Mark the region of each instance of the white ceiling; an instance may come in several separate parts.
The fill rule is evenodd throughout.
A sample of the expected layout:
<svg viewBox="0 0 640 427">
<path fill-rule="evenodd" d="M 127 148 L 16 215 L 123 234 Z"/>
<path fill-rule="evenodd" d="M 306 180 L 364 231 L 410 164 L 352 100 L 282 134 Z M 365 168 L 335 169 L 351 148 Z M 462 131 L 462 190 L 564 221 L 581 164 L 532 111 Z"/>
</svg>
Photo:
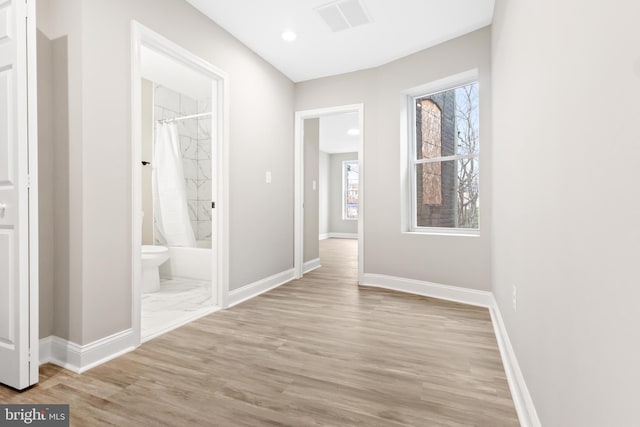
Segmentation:
<svg viewBox="0 0 640 427">
<path fill-rule="evenodd" d="M 361 0 L 372 23 L 333 33 L 314 9 L 333 2 L 326 0 L 186 0 L 229 32 L 295 82 L 375 67 L 491 24 L 495 0 Z M 282 41 L 281 32 L 292 29 L 298 36 L 294 42 Z"/>
<path fill-rule="evenodd" d="M 177 92 L 188 96 L 195 100 L 199 100 L 210 97 L 212 92 L 212 84 L 211 79 L 176 61 L 144 46 L 141 49 L 141 76 L 144 78 L 171 89 Z"/>
<path fill-rule="evenodd" d="M 351 129 L 358 129 L 358 112 L 351 113 L 333 114 L 320 117 L 319 130 L 319 146 L 320 150 L 331 154 L 357 152 L 358 148 L 359 137 L 350 135 L 347 132 Z"/>
</svg>

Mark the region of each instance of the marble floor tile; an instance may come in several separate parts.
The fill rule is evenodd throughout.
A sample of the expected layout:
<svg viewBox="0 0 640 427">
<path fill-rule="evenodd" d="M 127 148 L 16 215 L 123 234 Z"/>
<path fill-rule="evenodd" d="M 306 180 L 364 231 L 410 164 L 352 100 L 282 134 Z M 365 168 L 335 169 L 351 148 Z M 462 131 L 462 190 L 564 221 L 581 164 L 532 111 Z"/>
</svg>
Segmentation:
<svg viewBox="0 0 640 427">
<path fill-rule="evenodd" d="M 174 326 L 179 325 L 191 318 L 197 317 L 199 313 L 211 310 L 213 303 L 210 282 L 184 279 L 161 279 L 160 290 L 156 292 L 142 294 L 142 315 L 141 334 L 143 342 L 147 337 L 153 336 L 164 330 L 168 330 Z"/>
</svg>

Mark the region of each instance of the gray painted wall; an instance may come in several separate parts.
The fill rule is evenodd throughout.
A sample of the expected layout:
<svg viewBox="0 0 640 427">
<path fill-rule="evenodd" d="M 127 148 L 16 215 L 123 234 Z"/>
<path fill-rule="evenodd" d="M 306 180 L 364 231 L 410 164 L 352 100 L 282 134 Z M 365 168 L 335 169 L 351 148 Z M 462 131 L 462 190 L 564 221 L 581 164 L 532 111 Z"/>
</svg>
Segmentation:
<svg viewBox="0 0 640 427">
<path fill-rule="evenodd" d="M 53 334 L 65 338 L 74 333 L 79 334 L 80 324 L 71 326 L 70 299 L 70 268 L 75 262 L 70 259 L 69 222 L 71 217 L 69 195 L 70 178 L 69 159 L 68 107 L 67 38 L 63 37 L 52 40 L 38 30 L 37 41 L 38 108 L 39 192 L 39 317 L 40 329 L 39 334 L 42 339 Z"/>
<path fill-rule="evenodd" d="M 318 191 L 319 171 L 319 118 L 304 119 L 304 230 L 304 236 L 303 261 L 306 262 L 319 258 L 319 195 Z"/>
<path fill-rule="evenodd" d="M 319 235 L 322 236 L 329 233 L 329 192 L 330 183 L 329 185 L 330 168 L 330 154 L 320 151 L 319 154 L 319 180 L 318 184 L 319 200 Z"/>
<path fill-rule="evenodd" d="M 37 34 L 38 120 L 38 158 L 39 234 L 39 334 L 41 339 L 52 334 L 53 326 L 53 303 L 55 264 L 54 259 L 54 207 L 55 201 L 54 170 L 53 158 L 54 154 L 53 139 L 53 119 L 52 115 L 53 81 L 52 42 L 38 30 Z"/>
<path fill-rule="evenodd" d="M 80 82 L 81 50 L 82 4 L 77 0 L 37 1 L 37 25 L 42 34 L 43 49 L 47 50 L 45 38 L 50 39 L 51 59 L 50 67 L 39 67 L 39 74 L 46 73 L 48 68 L 52 74 L 48 77 L 38 76 L 44 86 L 38 90 L 50 91 L 51 100 L 50 117 L 47 116 L 47 107 L 38 109 L 44 116 L 38 118 L 39 125 L 47 125 L 47 120 L 51 120 L 53 163 L 53 192 L 55 199 L 53 210 L 53 290 L 52 301 L 42 300 L 40 304 L 51 304 L 53 308 L 53 326 L 51 333 L 62 338 L 78 343 L 82 342 L 82 294 L 83 257 L 82 198 L 83 192 L 82 169 L 82 158 L 83 150 L 81 142 L 82 124 L 81 115 L 82 109 L 80 84 L 69 85 L 69 81 Z M 47 80 L 51 82 L 52 88 L 46 88 Z"/>
<path fill-rule="evenodd" d="M 350 160 L 357 160 L 359 153 L 346 153 L 342 154 L 330 154 L 330 176 L 329 229 L 329 233 L 344 233 L 357 234 L 358 230 L 358 220 L 344 220 L 342 215 L 343 203 L 342 197 L 343 171 L 342 172 L 343 161 Z"/>
<path fill-rule="evenodd" d="M 66 251 L 70 265 L 68 283 L 60 282 L 68 294 L 67 309 L 59 312 L 68 322 L 68 330 L 60 333 L 61 337 L 80 344 L 86 344 L 131 327 L 131 164 L 130 24 L 134 19 L 225 71 L 230 77 L 230 201 L 230 289 L 235 289 L 271 275 L 293 268 L 293 118 L 294 86 L 292 82 L 233 37 L 182 0 L 117 0 L 106 2 L 74 0 L 50 0 L 38 3 L 39 27 L 50 39 L 67 34 L 69 42 L 69 150 L 68 163 L 69 193 L 69 235 L 55 240 L 56 250 Z M 254 106 L 265 105 L 270 107 L 252 110 L 247 108 L 246 99 L 251 99 Z M 265 171 L 272 171 L 272 184 L 265 184 Z"/>
<path fill-rule="evenodd" d="M 638 384 L 640 380 L 640 326 L 638 263 L 640 251 L 639 200 L 637 194 L 640 129 L 637 125 L 640 114 L 640 25 L 640 2 L 560 2 L 553 0 L 522 2 L 497 0 L 493 27 L 494 113 L 493 179 L 494 199 L 493 290 L 534 404 L 543 426 L 629 426 L 638 424 Z M 517 312 L 512 308 L 512 287 L 517 285 Z"/>
<path fill-rule="evenodd" d="M 491 179 L 491 64 L 491 30 L 487 27 L 477 31 L 377 68 L 296 84 L 296 111 L 359 103 L 364 103 L 364 177 L 365 186 L 364 239 L 364 268 L 366 273 L 374 273 L 484 290 L 491 289 L 492 184 Z M 402 211 L 401 182 L 401 143 L 399 130 L 402 124 L 399 110 L 405 101 L 402 91 L 474 68 L 479 68 L 480 95 L 481 169 L 480 175 L 482 220 L 480 236 L 450 236 L 403 233 L 402 225 L 406 216 Z M 465 259 L 465 264 L 461 267 L 459 259 Z"/>
</svg>

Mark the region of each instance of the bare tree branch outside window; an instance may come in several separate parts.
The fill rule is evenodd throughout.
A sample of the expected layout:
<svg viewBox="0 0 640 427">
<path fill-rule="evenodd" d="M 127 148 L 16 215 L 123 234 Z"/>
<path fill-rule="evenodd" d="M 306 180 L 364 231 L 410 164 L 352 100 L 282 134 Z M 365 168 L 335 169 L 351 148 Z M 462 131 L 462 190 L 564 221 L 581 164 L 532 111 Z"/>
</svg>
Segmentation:
<svg viewBox="0 0 640 427">
<path fill-rule="evenodd" d="M 479 222 L 479 168 L 477 155 L 479 151 L 478 102 L 478 84 L 472 84 L 456 89 L 456 104 L 457 154 L 476 154 L 476 156 L 460 160 L 457 172 L 458 177 L 457 194 L 458 228 L 478 228 Z"/>
</svg>

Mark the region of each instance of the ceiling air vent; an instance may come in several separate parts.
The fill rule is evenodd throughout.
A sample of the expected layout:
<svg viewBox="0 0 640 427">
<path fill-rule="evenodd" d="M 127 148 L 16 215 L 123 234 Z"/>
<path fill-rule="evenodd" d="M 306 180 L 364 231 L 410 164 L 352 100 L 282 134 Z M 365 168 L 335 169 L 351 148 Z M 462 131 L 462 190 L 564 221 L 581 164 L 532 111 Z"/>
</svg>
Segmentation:
<svg viewBox="0 0 640 427">
<path fill-rule="evenodd" d="M 333 32 L 337 32 L 358 26 L 371 22 L 360 1 L 358 0 L 340 0 L 317 8 L 316 11 L 325 22 L 329 26 Z"/>
</svg>

